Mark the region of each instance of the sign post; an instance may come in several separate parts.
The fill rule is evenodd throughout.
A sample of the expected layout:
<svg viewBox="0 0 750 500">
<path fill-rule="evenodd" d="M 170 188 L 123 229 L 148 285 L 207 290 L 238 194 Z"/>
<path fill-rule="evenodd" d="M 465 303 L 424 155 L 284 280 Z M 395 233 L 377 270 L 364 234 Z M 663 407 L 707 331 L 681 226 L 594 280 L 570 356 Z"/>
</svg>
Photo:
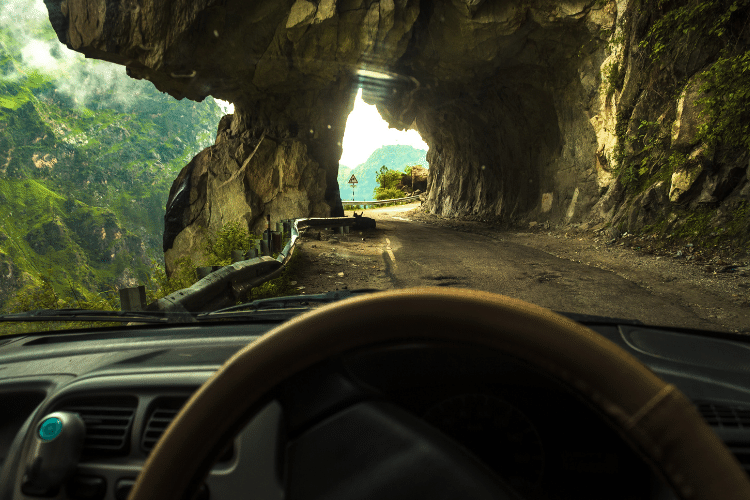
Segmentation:
<svg viewBox="0 0 750 500">
<path fill-rule="evenodd" d="M 351 186 L 353 191 L 352 197 L 352 201 L 356 200 L 355 199 L 354 190 L 357 184 L 358 184 L 358 180 L 357 180 L 355 175 L 353 174 L 352 174 L 348 182 Z"/>
</svg>

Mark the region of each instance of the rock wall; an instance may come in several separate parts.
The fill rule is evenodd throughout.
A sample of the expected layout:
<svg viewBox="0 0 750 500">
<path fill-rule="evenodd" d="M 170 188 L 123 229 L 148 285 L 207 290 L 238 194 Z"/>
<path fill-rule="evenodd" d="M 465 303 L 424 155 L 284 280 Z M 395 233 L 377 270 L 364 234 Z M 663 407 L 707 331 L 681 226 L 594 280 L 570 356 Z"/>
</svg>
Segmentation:
<svg viewBox="0 0 750 500">
<path fill-rule="evenodd" d="M 602 79 L 598 89 L 598 108 L 591 120 L 597 139 L 597 166 L 608 175 L 600 176 L 602 195 L 593 208 L 578 219 L 586 227 L 597 230 L 608 228 L 612 236 L 645 232 L 668 238 L 676 237 L 713 246 L 721 242 L 734 246 L 746 244 L 750 232 L 748 148 L 728 141 L 730 134 L 720 130 L 713 137 L 700 131 L 703 126 L 719 130 L 721 125 L 712 122 L 701 89 L 711 71 L 721 58 L 730 58 L 747 50 L 750 39 L 743 28 L 749 9 L 718 0 L 702 4 L 695 12 L 691 3 L 666 6 L 618 1 L 619 18 L 601 66 Z M 712 95 L 722 100 L 736 91 L 739 96 L 747 82 L 733 75 L 720 82 L 725 87 Z M 738 116 L 731 126 L 744 131 L 749 117 Z M 669 27 L 670 18 L 683 26 L 679 30 Z M 748 103 L 746 98 L 738 107 L 745 108 Z M 669 35 L 660 39 L 660 30 Z"/>
<path fill-rule="evenodd" d="M 517 222 L 542 222 L 608 231 L 612 236 L 640 232 L 720 243 L 743 244 L 750 234 L 750 171 L 746 132 L 750 115 L 737 112 L 724 130 L 708 141 L 705 129 L 709 121 L 705 100 L 710 94 L 722 102 L 732 99 L 741 110 L 750 107 L 750 93 L 750 82 L 742 70 L 750 41 L 746 23 L 749 7 L 722 0 L 670 4 L 636 1 L 580 2 L 460 2 L 440 2 L 421 12 L 406 56 L 416 55 L 400 66 L 417 82 L 390 99 L 370 98 L 394 126 L 418 129 L 430 147 L 429 193 L 424 206 L 433 213 Z M 713 95 L 700 90 L 719 63 L 731 68 L 724 74 L 713 72 Z"/>
<path fill-rule="evenodd" d="M 471 216 L 509 220 L 537 212 L 553 218 L 566 217 L 573 197 L 583 206 L 592 205 L 598 194 L 595 163 L 596 135 L 588 120 L 596 103 L 599 70 L 607 39 L 615 23 L 617 11 L 614 1 L 602 6 L 602 2 L 455 2 L 435 3 L 429 11 L 421 12 L 411 50 L 420 55 L 412 62 L 410 70 L 419 84 L 389 102 L 379 103 L 382 114 L 396 126 L 417 128 L 429 145 L 428 160 L 430 164 L 429 195 L 425 204 L 428 210 L 447 216 Z"/>
</svg>

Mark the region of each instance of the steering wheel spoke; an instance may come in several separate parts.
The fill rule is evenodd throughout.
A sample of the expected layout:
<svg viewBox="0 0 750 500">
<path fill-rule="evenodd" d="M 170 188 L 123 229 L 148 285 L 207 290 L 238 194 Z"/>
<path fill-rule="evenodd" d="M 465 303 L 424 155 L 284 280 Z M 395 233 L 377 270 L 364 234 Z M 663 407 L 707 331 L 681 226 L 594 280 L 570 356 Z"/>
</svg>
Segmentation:
<svg viewBox="0 0 750 500">
<path fill-rule="evenodd" d="M 369 401 L 355 404 L 319 423 L 290 443 L 288 451 L 287 497 L 291 500 L 347 500 L 351 499 L 390 500 L 421 498 L 444 499 L 464 498 L 469 499 L 517 500 L 521 497 L 475 458 L 440 432 L 406 411 L 390 403 Z"/>
</svg>

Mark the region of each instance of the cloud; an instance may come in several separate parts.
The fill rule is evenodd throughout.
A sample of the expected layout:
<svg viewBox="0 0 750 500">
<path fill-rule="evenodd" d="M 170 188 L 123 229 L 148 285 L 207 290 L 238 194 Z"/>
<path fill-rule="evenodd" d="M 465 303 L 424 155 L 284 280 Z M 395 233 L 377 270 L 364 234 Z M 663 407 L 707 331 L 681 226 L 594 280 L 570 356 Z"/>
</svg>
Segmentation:
<svg viewBox="0 0 750 500">
<path fill-rule="evenodd" d="M 53 56 L 52 52 L 54 49 L 49 42 L 38 40 L 30 40 L 21 50 L 21 55 L 25 65 L 38 69 L 53 72 L 58 70 L 67 63 Z"/>
<path fill-rule="evenodd" d="M 43 0 L 0 0 L 0 30 L 9 35 L 24 67 L 37 70 L 54 78 L 58 94 L 67 95 L 74 103 L 94 109 L 116 107 L 126 111 L 132 110 L 142 94 L 152 83 L 145 81 L 140 81 L 127 77 L 125 68 L 114 64 L 86 58 L 80 53 L 70 50 L 58 40 L 48 18 L 48 12 Z M 8 74 L 4 78 L 13 79 L 18 75 Z"/>
<path fill-rule="evenodd" d="M 234 104 L 219 99 L 215 99 L 215 100 L 217 104 L 222 110 L 225 114 L 233 114 L 234 112 Z"/>
</svg>

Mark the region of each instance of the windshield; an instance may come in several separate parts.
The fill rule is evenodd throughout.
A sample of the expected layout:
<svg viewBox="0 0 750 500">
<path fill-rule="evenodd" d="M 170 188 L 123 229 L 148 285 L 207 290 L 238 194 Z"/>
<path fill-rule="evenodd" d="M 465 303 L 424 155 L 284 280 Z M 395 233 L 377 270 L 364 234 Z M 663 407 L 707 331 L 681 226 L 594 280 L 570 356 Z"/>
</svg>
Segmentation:
<svg viewBox="0 0 750 500">
<path fill-rule="evenodd" d="M 191 321 L 199 315 L 264 298 L 425 286 L 460 287 L 500 293 L 561 312 L 629 319 L 655 325 L 750 333 L 750 76 L 748 2 L 725 0 L 673 2 L 433 1 L 268 1 L 231 5 L 219 1 L 148 4 L 16 0 L 0 4 L 0 315 L 0 333 Z M 219 316 L 248 318 L 250 308 L 231 308 Z"/>
</svg>

